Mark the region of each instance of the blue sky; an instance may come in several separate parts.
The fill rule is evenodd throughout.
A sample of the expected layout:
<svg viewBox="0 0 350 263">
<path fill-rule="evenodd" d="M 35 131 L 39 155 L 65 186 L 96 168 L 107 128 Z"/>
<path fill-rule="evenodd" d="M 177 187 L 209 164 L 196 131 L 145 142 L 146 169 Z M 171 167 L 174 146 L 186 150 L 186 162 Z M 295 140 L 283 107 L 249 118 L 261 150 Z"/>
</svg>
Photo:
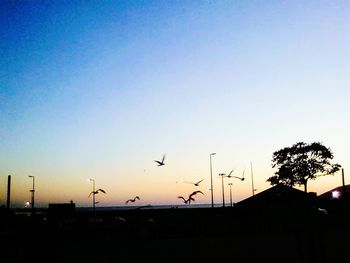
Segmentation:
<svg viewBox="0 0 350 263">
<path fill-rule="evenodd" d="M 179 182 L 206 178 L 203 189 L 209 185 L 209 152 L 218 152 L 213 161 L 216 200 L 220 200 L 220 181 L 215 174 L 236 168 L 240 175 L 245 168 L 248 175 L 249 161 L 253 161 L 256 184 L 259 191 L 269 187 L 265 180 L 273 174 L 271 159 L 273 151 L 300 141 L 310 142 L 319 141 L 331 148 L 337 161 L 347 170 L 350 165 L 346 152 L 349 148 L 349 122 L 350 16 L 350 3 L 343 1 L 171 1 L 1 1 L 0 6 L 0 139 L 0 201 L 4 200 L 6 175 L 13 175 L 14 198 L 19 205 L 28 197 L 30 185 L 28 174 L 37 176 L 37 197 L 43 203 L 73 199 L 80 205 L 88 204 L 87 194 L 92 186 L 84 180 L 93 177 L 99 186 L 108 190 L 101 203 L 118 205 L 136 193 L 142 194 L 144 203 L 177 203 L 176 196 L 191 191 L 190 186 Z M 309 184 L 309 190 L 321 193 L 339 184 L 342 180 L 338 176 L 327 178 L 321 178 Z M 235 201 L 250 196 L 250 183 L 247 179 L 244 183 L 235 182 Z M 158 170 L 153 161 L 165 153 L 167 165 Z M 210 199 L 208 194 L 199 201 L 206 202 Z"/>
</svg>

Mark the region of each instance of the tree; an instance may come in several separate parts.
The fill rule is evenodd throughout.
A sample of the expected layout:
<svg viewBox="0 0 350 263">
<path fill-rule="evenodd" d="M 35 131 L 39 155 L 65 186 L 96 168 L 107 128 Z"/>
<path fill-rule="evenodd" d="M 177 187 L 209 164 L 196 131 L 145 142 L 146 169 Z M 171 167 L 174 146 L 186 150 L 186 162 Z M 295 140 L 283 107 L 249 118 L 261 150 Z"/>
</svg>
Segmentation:
<svg viewBox="0 0 350 263">
<path fill-rule="evenodd" d="M 316 142 L 309 144 L 303 142 L 299 142 L 290 147 L 286 147 L 273 153 L 272 163 L 272 167 L 277 169 L 274 176 L 267 179 L 267 181 L 274 185 L 281 183 L 289 186 L 300 185 L 304 185 L 305 192 L 307 192 L 307 183 L 309 179 L 313 180 L 320 176 L 328 175 L 332 175 L 338 171 L 341 167 L 339 164 L 330 164 L 333 157 L 331 150 L 320 143 Z"/>
</svg>

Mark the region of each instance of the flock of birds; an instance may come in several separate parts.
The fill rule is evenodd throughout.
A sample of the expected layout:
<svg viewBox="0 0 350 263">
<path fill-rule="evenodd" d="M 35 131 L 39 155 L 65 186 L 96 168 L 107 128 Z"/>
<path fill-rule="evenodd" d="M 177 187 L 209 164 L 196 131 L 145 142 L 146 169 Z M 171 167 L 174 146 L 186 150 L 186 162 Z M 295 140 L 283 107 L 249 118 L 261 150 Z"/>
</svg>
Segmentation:
<svg viewBox="0 0 350 263">
<path fill-rule="evenodd" d="M 183 200 L 184 203 L 190 205 L 192 201 L 193 202 L 195 201 L 194 196 L 198 195 L 196 194 L 200 194 L 204 195 L 203 191 L 197 190 L 193 192 L 186 198 L 183 196 L 179 196 L 176 198 Z M 164 166 L 165 164 L 165 154 L 164 154 L 160 162 L 159 160 L 154 160 L 154 162 L 156 162 L 158 166 Z M 127 200 L 126 200 L 125 204 L 132 203 L 136 202 L 136 200 L 140 200 L 140 197 L 138 196 L 133 197 L 135 198 L 131 198 Z M 107 192 L 100 188 L 95 191 L 93 191 L 89 194 L 89 198 L 91 195 L 95 195 L 101 192 L 102 193 L 107 194 L 105 193 Z M 185 183 L 189 183 L 194 185 L 194 186 L 198 187 L 199 185 L 204 179 L 199 180 L 201 181 L 195 182 L 190 182 L 186 181 Z M 231 175 L 233 171 L 233 170 L 225 177 L 231 178 L 232 177 L 236 177 Z M 244 180 L 244 175 L 243 173 L 243 178 L 239 178 L 242 180 Z"/>
</svg>

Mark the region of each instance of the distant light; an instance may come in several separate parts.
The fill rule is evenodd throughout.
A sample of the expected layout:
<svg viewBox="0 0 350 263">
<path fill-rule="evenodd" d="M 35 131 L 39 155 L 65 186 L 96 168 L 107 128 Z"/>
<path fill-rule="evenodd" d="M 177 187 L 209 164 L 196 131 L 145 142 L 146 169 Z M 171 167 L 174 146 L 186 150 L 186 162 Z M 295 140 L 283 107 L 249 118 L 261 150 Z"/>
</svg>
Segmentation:
<svg viewBox="0 0 350 263">
<path fill-rule="evenodd" d="M 26 208 L 30 206 L 30 202 L 28 200 L 27 202 L 26 200 L 25 205 Z"/>
<path fill-rule="evenodd" d="M 334 199 L 338 199 L 340 196 L 340 192 L 338 191 L 333 191 L 332 194 L 332 198 Z"/>
</svg>

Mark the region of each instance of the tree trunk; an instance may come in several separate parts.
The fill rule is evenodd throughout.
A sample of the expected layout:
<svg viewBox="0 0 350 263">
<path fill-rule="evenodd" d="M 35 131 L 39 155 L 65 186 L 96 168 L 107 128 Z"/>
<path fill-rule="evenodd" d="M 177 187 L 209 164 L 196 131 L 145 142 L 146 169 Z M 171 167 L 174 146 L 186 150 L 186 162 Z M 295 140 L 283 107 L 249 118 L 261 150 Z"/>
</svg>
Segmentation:
<svg viewBox="0 0 350 263">
<path fill-rule="evenodd" d="M 304 187 L 304 192 L 307 193 L 307 180 L 305 180 Z"/>
</svg>

